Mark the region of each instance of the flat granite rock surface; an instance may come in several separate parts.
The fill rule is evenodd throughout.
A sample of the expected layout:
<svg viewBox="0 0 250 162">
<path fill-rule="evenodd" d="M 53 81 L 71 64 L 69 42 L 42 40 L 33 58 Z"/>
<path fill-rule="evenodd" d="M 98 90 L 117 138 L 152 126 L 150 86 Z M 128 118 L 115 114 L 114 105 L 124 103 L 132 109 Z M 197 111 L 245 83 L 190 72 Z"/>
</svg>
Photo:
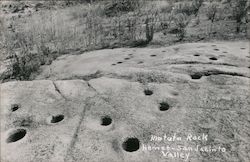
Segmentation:
<svg viewBox="0 0 250 162">
<path fill-rule="evenodd" d="M 116 49 L 102 50 L 85 53 L 81 55 L 69 55 L 61 56 L 50 65 L 42 67 L 41 72 L 34 81 L 21 81 L 9 82 L 1 84 L 1 162 L 121 162 L 177 162 L 181 161 L 202 162 L 220 161 L 225 162 L 246 162 L 250 161 L 250 65 L 249 42 L 216 42 L 214 43 L 192 43 L 160 48 L 146 48 Z"/>
</svg>

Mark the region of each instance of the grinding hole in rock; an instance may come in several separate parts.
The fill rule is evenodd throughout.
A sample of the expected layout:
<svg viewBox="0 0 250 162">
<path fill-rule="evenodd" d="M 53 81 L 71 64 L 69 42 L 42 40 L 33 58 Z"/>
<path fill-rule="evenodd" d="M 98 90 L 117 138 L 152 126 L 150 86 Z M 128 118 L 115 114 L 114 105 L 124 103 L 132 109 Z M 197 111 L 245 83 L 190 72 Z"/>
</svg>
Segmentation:
<svg viewBox="0 0 250 162">
<path fill-rule="evenodd" d="M 102 116 L 101 123 L 102 126 L 107 126 L 111 124 L 112 123 L 112 119 L 108 116 L 104 116 L 103 118 Z"/>
<path fill-rule="evenodd" d="M 144 89 L 144 94 L 148 96 L 152 95 L 153 93 L 154 92 L 148 89 L 146 89 L 145 91 Z"/>
<path fill-rule="evenodd" d="M 12 104 L 11 107 L 11 111 L 13 112 L 19 109 L 20 107 L 20 105 L 18 104 Z"/>
<path fill-rule="evenodd" d="M 219 49 L 214 49 L 215 51 L 219 51 Z"/>
<path fill-rule="evenodd" d="M 199 79 L 203 76 L 201 74 L 195 73 L 197 74 L 192 74 L 191 77 L 193 79 Z"/>
<path fill-rule="evenodd" d="M 55 115 L 57 116 L 52 116 L 51 121 L 49 122 L 53 123 L 57 123 L 63 120 L 64 119 L 64 115 Z"/>
<path fill-rule="evenodd" d="M 124 60 L 129 60 L 131 58 L 124 58 Z"/>
<path fill-rule="evenodd" d="M 112 64 L 112 66 L 115 66 L 117 64 Z"/>
<path fill-rule="evenodd" d="M 124 62 L 117 62 L 117 64 L 122 64 Z"/>
<path fill-rule="evenodd" d="M 156 57 L 156 55 L 149 55 L 152 57 Z"/>
<path fill-rule="evenodd" d="M 9 136 L 6 141 L 8 143 L 16 142 L 17 141 L 23 139 L 26 134 L 26 130 L 24 129 L 19 129 L 12 131 L 9 135 Z"/>
<path fill-rule="evenodd" d="M 140 64 L 145 63 L 143 61 L 139 61 L 138 64 Z"/>
<path fill-rule="evenodd" d="M 194 54 L 194 56 L 201 56 L 198 54 Z"/>
<path fill-rule="evenodd" d="M 210 57 L 212 58 L 208 58 L 211 60 L 219 60 L 215 57 Z"/>
<path fill-rule="evenodd" d="M 132 152 L 137 151 L 140 147 L 140 141 L 136 138 L 129 138 L 125 140 L 122 145 L 123 149 L 128 152 Z"/>
<path fill-rule="evenodd" d="M 166 102 L 161 102 L 159 105 L 159 110 L 161 111 L 165 111 L 169 109 L 170 107 L 168 103 Z"/>
</svg>

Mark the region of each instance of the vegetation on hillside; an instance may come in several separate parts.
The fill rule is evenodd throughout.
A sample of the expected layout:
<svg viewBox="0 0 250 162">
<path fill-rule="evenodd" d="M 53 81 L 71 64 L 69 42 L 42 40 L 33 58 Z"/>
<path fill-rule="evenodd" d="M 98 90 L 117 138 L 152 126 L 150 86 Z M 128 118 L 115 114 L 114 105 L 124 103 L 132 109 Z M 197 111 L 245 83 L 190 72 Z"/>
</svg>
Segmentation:
<svg viewBox="0 0 250 162">
<path fill-rule="evenodd" d="M 85 51 L 106 48 L 113 48 L 125 46 L 143 46 L 158 43 L 162 45 L 185 41 L 197 41 L 205 39 L 226 39 L 242 38 L 246 37 L 247 10 L 250 3 L 246 0 L 240 0 L 236 1 L 230 0 L 225 0 L 213 2 L 202 0 L 175 1 L 169 0 L 154 1 L 136 0 L 112 0 L 106 1 L 96 0 L 72 1 L 71 0 L 60 2 L 55 1 L 45 2 L 41 2 L 34 4 L 25 4 L 23 1 L 21 7 L 16 2 L 15 5 L 2 4 L 5 14 L 9 14 L 9 9 L 12 17 L 5 16 L 0 19 L 1 25 L 0 36 L 3 43 L 0 45 L 4 52 L 4 56 L 9 60 L 8 70 L 2 74 L 1 79 L 4 80 L 13 79 L 26 80 L 30 79 L 31 74 L 39 70 L 40 65 L 50 64 L 54 59 L 63 54 L 76 52 L 81 53 Z"/>
</svg>

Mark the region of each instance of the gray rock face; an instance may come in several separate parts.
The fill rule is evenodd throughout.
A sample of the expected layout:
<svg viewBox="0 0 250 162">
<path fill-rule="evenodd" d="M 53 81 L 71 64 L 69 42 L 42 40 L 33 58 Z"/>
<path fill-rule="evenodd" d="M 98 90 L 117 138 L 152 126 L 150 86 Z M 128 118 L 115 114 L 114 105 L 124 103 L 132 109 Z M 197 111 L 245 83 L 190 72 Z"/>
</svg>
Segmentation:
<svg viewBox="0 0 250 162">
<path fill-rule="evenodd" d="M 129 161 L 217 161 L 249 161 L 250 121 L 249 105 L 250 105 L 248 44 L 243 42 L 237 43 L 216 43 L 216 47 L 212 44 L 205 43 L 180 45 L 168 48 L 152 49 L 121 49 L 96 51 L 81 55 L 59 57 L 51 66 L 45 66 L 42 73 L 35 81 L 17 82 L 9 82 L 1 85 L 1 161 L 16 162 L 49 161 L 53 162 L 66 161 L 78 162 L 87 161 Z M 51 80 L 42 80 L 46 78 Z"/>
</svg>

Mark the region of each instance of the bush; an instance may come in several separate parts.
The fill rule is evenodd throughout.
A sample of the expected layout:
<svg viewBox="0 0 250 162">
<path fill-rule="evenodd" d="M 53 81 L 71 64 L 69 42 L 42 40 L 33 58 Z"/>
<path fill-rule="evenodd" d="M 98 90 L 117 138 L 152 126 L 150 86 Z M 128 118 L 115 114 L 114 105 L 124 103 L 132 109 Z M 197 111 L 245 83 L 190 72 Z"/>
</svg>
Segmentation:
<svg viewBox="0 0 250 162">
<path fill-rule="evenodd" d="M 213 3 L 215 2 L 211 3 L 210 3 L 207 8 L 206 15 L 209 20 L 211 20 L 212 24 L 213 23 L 216 17 L 216 15 L 218 11 L 218 3 Z"/>
<path fill-rule="evenodd" d="M 136 10 L 140 5 L 140 1 L 136 0 L 112 0 L 106 4 L 104 11 L 105 11 L 105 15 L 109 17 L 111 17 L 116 16 L 120 14 L 125 13 Z"/>
<path fill-rule="evenodd" d="M 185 14 L 180 14 L 182 13 L 178 14 L 174 17 L 174 23 L 176 27 L 176 35 L 177 37 L 180 41 L 183 40 L 186 34 L 186 28 L 189 23 L 189 19 L 190 20 L 188 16 Z"/>
</svg>

